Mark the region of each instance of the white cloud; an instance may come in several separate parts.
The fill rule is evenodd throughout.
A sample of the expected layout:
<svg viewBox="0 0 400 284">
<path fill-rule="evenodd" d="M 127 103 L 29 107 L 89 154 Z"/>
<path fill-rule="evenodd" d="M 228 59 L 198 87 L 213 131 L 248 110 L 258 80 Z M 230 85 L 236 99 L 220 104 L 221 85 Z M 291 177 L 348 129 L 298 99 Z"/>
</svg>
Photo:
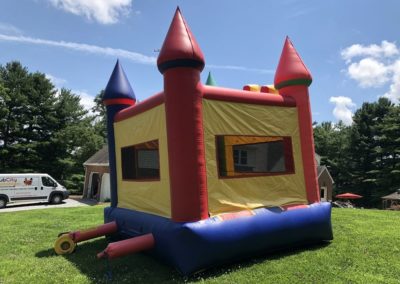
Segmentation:
<svg viewBox="0 0 400 284">
<path fill-rule="evenodd" d="M 383 97 L 385 97 L 389 99 L 394 103 L 399 104 L 400 102 L 400 59 L 393 64 L 392 63 L 391 69 L 393 73 L 392 82 L 390 86 L 389 91 L 384 94 Z"/>
<path fill-rule="evenodd" d="M 77 51 L 80 51 L 94 54 L 98 54 L 116 57 L 123 58 L 130 60 L 137 63 L 146 64 L 155 64 L 156 58 L 151 56 L 147 56 L 139 53 L 126 50 L 107 47 L 103 47 L 99 46 L 80 43 L 60 41 L 56 41 L 37 38 L 28 37 L 24 36 L 15 36 L 0 34 L 0 41 L 18 42 L 20 43 L 40 45 L 59 47 Z"/>
<path fill-rule="evenodd" d="M 8 34 L 18 34 L 16 35 L 22 34 L 22 31 L 18 28 L 10 24 L 6 23 L 0 22 L 0 32 L 2 32 Z"/>
<path fill-rule="evenodd" d="M 124 58 L 136 63 L 144 64 L 155 65 L 157 58 L 153 56 L 149 56 L 139 53 L 117 48 L 104 47 L 82 43 L 71 42 L 61 41 L 56 41 L 25 36 L 17 36 L 2 34 L 0 32 L 0 41 L 17 42 L 27 44 L 41 45 L 57 47 L 78 51 L 121 58 Z M 228 65 L 206 65 L 210 68 L 230 70 L 236 71 L 251 72 L 255 72 L 265 74 L 274 74 L 276 70 L 269 69 L 249 68 L 251 67 Z"/>
<path fill-rule="evenodd" d="M 95 103 L 94 102 L 94 97 L 92 96 L 84 90 L 72 90 L 71 92 L 79 96 L 81 98 L 80 102 L 82 106 L 83 105 L 85 109 L 90 111 L 93 106 L 94 108 Z"/>
<path fill-rule="evenodd" d="M 355 44 L 341 51 L 341 55 L 347 64 L 347 68 L 346 72 L 349 77 L 357 82 L 359 86 L 363 88 L 388 86 L 388 90 L 383 94 L 378 95 L 388 98 L 395 104 L 400 103 L 400 50 L 395 43 L 392 43 L 384 40 L 380 45 L 373 44 L 368 46 L 364 46 L 359 44 Z"/>
<path fill-rule="evenodd" d="M 389 76 L 389 68 L 384 64 L 380 62 L 375 59 L 367 57 L 363 59 L 358 62 L 351 63 L 348 67 L 348 75 L 353 79 L 358 82 L 359 86 L 364 88 L 371 87 L 377 87 L 381 86 L 386 83 L 390 80 Z"/>
<path fill-rule="evenodd" d="M 316 9 L 317 8 L 310 7 L 306 8 L 299 8 L 291 9 L 293 10 L 286 15 L 286 19 L 291 19 L 301 17 L 309 14 L 315 11 Z"/>
<path fill-rule="evenodd" d="M 63 85 L 67 83 L 67 80 L 66 80 L 62 78 L 57 77 L 47 73 L 46 75 L 45 73 L 45 77 L 52 82 L 52 83 L 56 88 L 60 88 L 64 86 Z"/>
<path fill-rule="evenodd" d="M 384 57 L 391 57 L 399 54 L 399 50 L 395 44 L 384 40 L 380 45 L 372 44 L 367 46 L 356 44 L 350 46 L 341 51 L 341 55 L 343 59 L 347 62 L 351 61 L 355 57 L 373 57 L 377 58 Z"/>
<path fill-rule="evenodd" d="M 332 97 L 330 98 L 330 102 L 335 104 L 335 106 L 333 110 L 333 114 L 335 118 L 339 121 L 341 120 L 346 125 L 351 125 L 353 121 L 352 117 L 353 115 L 352 110 L 356 105 L 353 103 L 351 98 L 342 96 L 337 96 L 339 97 Z"/>
<path fill-rule="evenodd" d="M 207 64 L 208 69 L 209 68 L 216 69 L 223 69 L 227 70 L 240 71 L 253 72 L 265 74 L 274 74 L 276 70 L 268 69 L 251 68 L 243 66 L 227 65 L 217 65 Z"/>
<path fill-rule="evenodd" d="M 399 104 L 400 102 L 400 79 L 398 79 L 390 86 L 390 90 L 383 95 L 383 97 L 385 97 L 389 99 L 391 101 L 396 104 Z"/>
<path fill-rule="evenodd" d="M 47 0 L 55 7 L 76 15 L 83 16 L 90 20 L 95 20 L 102 24 L 112 24 L 118 22 L 121 16 L 126 16 L 131 10 L 132 4 L 132 0 Z"/>
</svg>

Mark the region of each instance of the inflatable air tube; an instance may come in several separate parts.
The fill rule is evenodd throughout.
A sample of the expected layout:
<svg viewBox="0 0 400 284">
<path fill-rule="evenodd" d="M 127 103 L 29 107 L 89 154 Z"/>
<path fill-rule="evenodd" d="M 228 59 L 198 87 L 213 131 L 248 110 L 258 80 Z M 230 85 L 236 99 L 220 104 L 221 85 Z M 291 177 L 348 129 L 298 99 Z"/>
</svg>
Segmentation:
<svg viewBox="0 0 400 284">
<path fill-rule="evenodd" d="M 174 267 L 182 274 L 189 275 L 214 266 L 285 248 L 328 241 L 333 239 L 331 224 L 331 203 L 324 202 L 313 204 L 304 208 L 299 208 L 287 210 L 278 207 L 272 208 L 260 208 L 253 211 L 255 215 L 239 217 L 234 219 L 222 220 L 216 216 L 202 221 L 183 223 L 178 223 L 163 217 L 127 209 L 112 207 L 105 208 L 105 222 L 117 221 L 119 237 L 130 238 L 152 233 L 154 240 L 154 247 L 149 251 L 161 260 Z"/>
<path fill-rule="evenodd" d="M 103 224 L 97 227 L 92 228 L 80 231 L 76 231 L 69 233 L 69 235 L 75 243 L 76 243 L 91 239 L 106 235 L 112 234 L 118 230 L 116 222 L 111 222 Z"/>
<path fill-rule="evenodd" d="M 144 235 L 116 242 L 109 244 L 104 251 L 97 254 L 97 258 L 107 258 L 111 259 L 131 254 L 142 251 L 148 250 L 154 247 L 154 239 L 152 233 Z"/>
<path fill-rule="evenodd" d="M 106 235 L 110 235 L 118 230 L 117 223 L 115 222 L 109 222 L 111 223 L 106 223 L 96 227 L 90 229 L 78 231 L 63 233 L 59 234 L 59 236 L 56 240 L 54 246 L 55 253 L 59 255 L 70 254 L 75 251 L 76 244 L 83 241 L 95 238 Z"/>
</svg>

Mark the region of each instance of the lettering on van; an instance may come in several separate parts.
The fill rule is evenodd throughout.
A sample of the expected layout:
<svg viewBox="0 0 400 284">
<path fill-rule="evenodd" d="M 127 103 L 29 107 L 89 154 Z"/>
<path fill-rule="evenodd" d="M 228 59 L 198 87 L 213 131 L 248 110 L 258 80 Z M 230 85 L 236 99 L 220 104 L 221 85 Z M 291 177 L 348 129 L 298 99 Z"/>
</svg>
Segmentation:
<svg viewBox="0 0 400 284">
<path fill-rule="evenodd" d="M 0 187 L 15 187 L 17 183 L 17 179 L 16 178 L 12 178 L 7 177 L 3 178 L 0 178 Z"/>
</svg>

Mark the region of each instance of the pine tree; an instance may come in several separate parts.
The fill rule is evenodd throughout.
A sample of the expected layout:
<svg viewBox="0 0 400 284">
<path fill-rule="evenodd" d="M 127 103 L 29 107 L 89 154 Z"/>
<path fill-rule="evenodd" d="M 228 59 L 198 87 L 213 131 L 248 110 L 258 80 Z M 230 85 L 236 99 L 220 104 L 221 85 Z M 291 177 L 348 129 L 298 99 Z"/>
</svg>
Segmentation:
<svg viewBox="0 0 400 284">
<path fill-rule="evenodd" d="M 9 62 L 4 67 L 0 65 L 0 83 L 3 87 L 2 98 L 2 111 L 5 115 L 0 117 L 0 139 L 2 142 L 0 149 L 1 158 L 0 163 L 0 171 L 4 172 L 11 171 L 32 171 L 37 161 L 37 156 L 35 150 L 37 144 L 46 139 L 46 134 L 50 132 L 46 127 L 49 121 L 51 121 L 53 112 L 51 106 L 55 99 L 55 95 L 54 86 L 47 80 L 43 74 L 37 73 L 32 74 L 18 62 Z"/>
<path fill-rule="evenodd" d="M 339 193 L 347 189 L 349 182 L 349 165 L 348 161 L 349 149 L 350 127 L 345 126 L 341 121 L 335 125 L 330 122 L 324 122 L 314 127 L 314 135 L 316 151 L 321 157 L 321 164 L 327 166 L 336 183 L 334 185 L 335 193 Z"/>
<path fill-rule="evenodd" d="M 49 173 L 55 178 L 77 188 L 72 180 L 81 182 L 83 177 L 83 170 L 82 163 L 97 151 L 104 143 L 104 137 L 99 135 L 98 126 L 96 129 L 96 116 L 90 114 L 80 103 L 80 97 L 65 89 L 57 91 L 49 80 L 40 72 L 31 73 L 18 62 L 10 62 L 4 66 L 0 66 L 0 172 L 42 172 Z"/>
<path fill-rule="evenodd" d="M 54 106 L 56 117 L 56 127 L 52 136 L 49 142 L 49 146 L 55 154 L 56 159 L 52 162 L 47 164 L 48 166 L 47 171 L 63 180 L 67 179 L 74 174 L 82 171 L 82 163 L 97 151 L 103 144 L 103 138 L 97 134 L 93 126 L 94 122 L 94 117 L 89 115 L 80 103 L 80 97 L 74 94 L 69 90 L 65 89 L 61 89 L 57 101 Z"/>
<path fill-rule="evenodd" d="M 92 113 L 94 114 L 95 118 L 95 122 L 94 126 L 96 133 L 104 138 L 104 144 L 106 141 L 107 135 L 107 131 L 106 122 L 107 124 L 106 115 L 106 108 L 103 103 L 104 90 L 101 90 L 96 96 L 94 100 L 95 104 L 95 105 L 92 109 Z"/>
<path fill-rule="evenodd" d="M 380 175 L 377 183 L 382 189 L 382 194 L 387 194 L 394 191 L 398 188 L 400 188 L 400 106 L 392 106 L 389 111 L 389 112 L 382 120 L 378 126 L 379 136 L 379 141 L 380 145 L 375 149 L 379 154 L 380 159 L 377 161 L 380 167 Z"/>
<path fill-rule="evenodd" d="M 381 97 L 378 102 L 370 103 L 364 103 L 360 109 L 356 111 L 353 119 L 354 121 L 351 133 L 351 141 L 350 145 L 351 151 L 349 156 L 351 165 L 352 191 L 360 194 L 364 196 L 362 200 L 365 206 L 378 206 L 382 193 L 386 192 L 381 180 L 384 169 L 384 148 L 381 130 L 381 126 L 386 115 L 388 115 L 393 106 L 387 99 Z"/>
</svg>

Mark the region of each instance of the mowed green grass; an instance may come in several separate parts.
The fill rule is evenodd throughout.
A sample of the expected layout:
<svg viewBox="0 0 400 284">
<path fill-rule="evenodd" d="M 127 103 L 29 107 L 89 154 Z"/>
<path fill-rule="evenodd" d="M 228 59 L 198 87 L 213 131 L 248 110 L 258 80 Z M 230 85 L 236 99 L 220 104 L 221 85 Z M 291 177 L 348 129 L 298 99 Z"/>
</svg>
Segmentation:
<svg viewBox="0 0 400 284">
<path fill-rule="evenodd" d="M 400 283 L 400 212 L 371 210 L 334 209 L 332 215 L 334 234 L 334 241 L 329 244 L 289 250 L 268 254 L 229 265 L 215 268 L 189 278 L 182 277 L 170 267 L 163 264 L 144 254 L 133 255 L 110 261 L 113 283 L 179 283 L 183 282 L 216 283 Z M 96 254 L 107 246 L 105 238 L 85 242 L 79 245 L 75 253 L 67 256 L 58 256 L 52 251 L 53 244 L 59 232 L 87 228 L 103 223 L 103 206 L 75 208 L 61 208 L 5 213 L 0 213 L 0 283 L 101 283 L 110 282 L 105 275 L 108 270 L 107 261 L 95 259 Z"/>
</svg>

